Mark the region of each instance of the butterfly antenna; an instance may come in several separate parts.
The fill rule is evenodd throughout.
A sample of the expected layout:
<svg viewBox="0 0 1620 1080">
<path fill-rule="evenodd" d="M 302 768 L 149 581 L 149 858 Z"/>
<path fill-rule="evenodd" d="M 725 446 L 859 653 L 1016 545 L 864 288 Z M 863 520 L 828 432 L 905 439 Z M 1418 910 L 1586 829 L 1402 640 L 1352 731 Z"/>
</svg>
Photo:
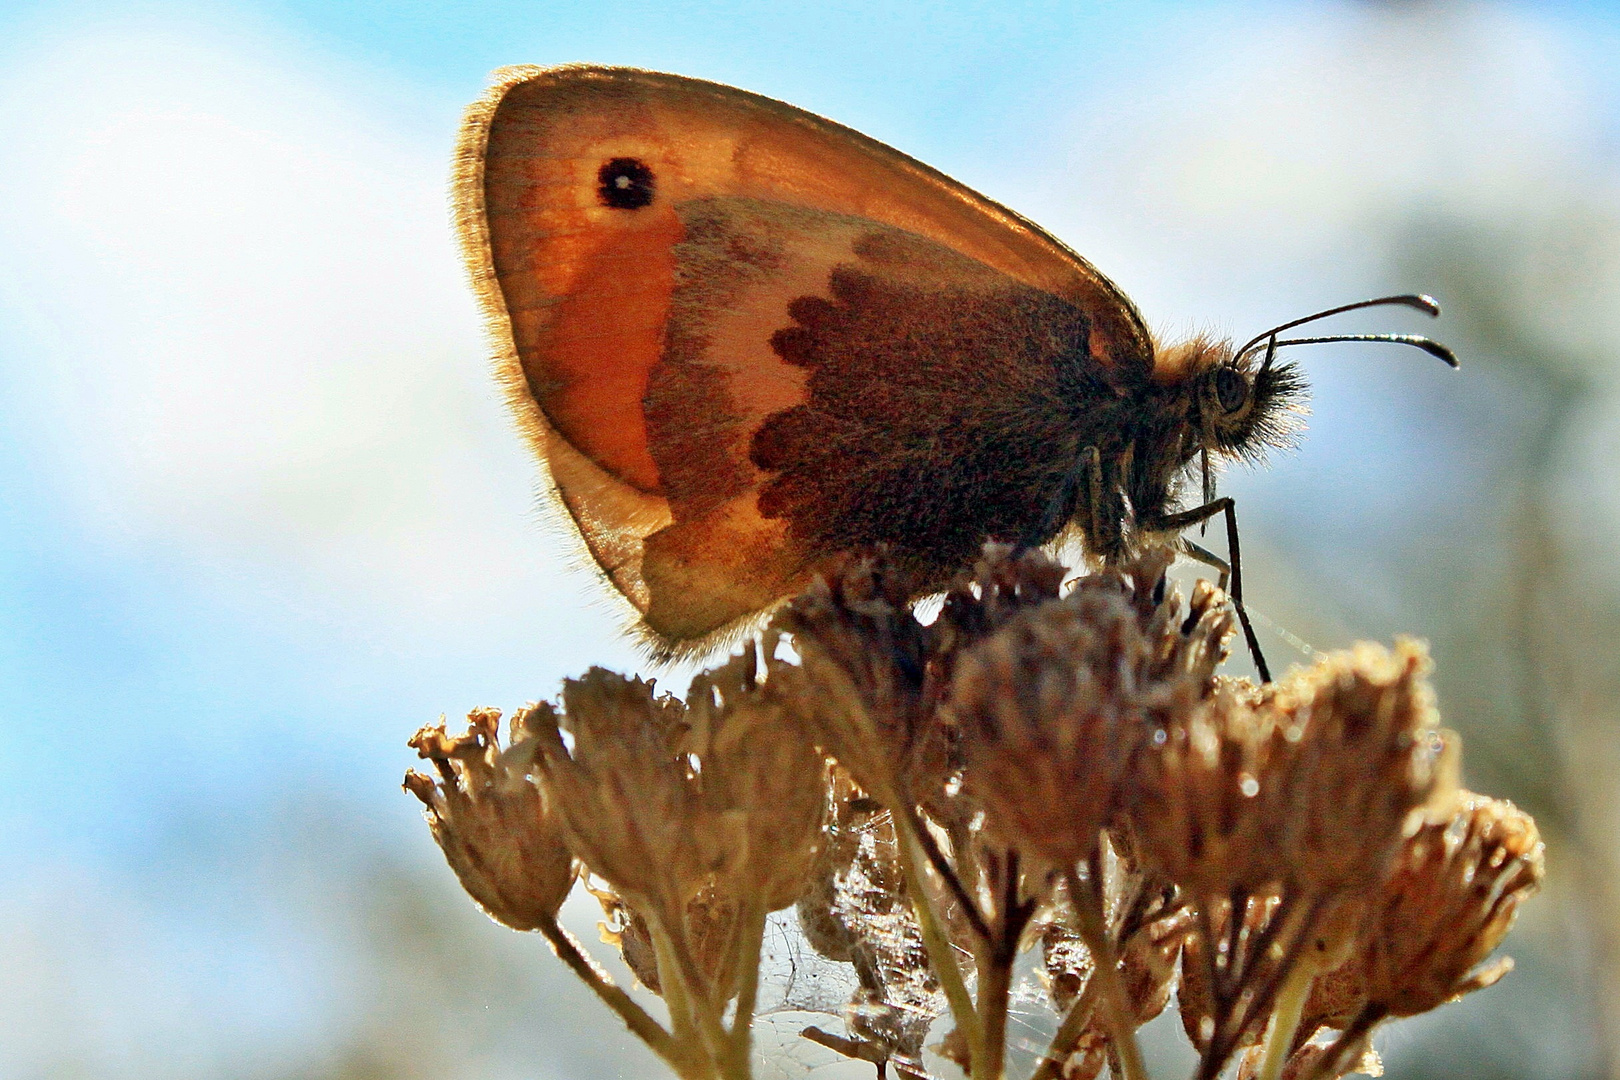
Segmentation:
<svg viewBox="0 0 1620 1080">
<path fill-rule="evenodd" d="M 1436 318 L 1440 313 L 1440 306 L 1434 298 L 1421 294 L 1401 294 L 1365 300 L 1328 309 L 1279 325 L 1254 337 L 1237 350 L 1233 359 L 1240 359 L 1261 343 L 1274 338 L 1282 332 L 1302 325 L 1351 311 L 1378 306 L 1407 306 Z"/>
<path fill-rule="evenodd" d="M 1416 335 L 1341 335 L 1275 340 L 1275 347 L 1340 342 L 1388 342 L 1416 347 L 1440 359 L 1453 369 L 1460 368 L 1460 362 L 1449 347 L 1428 337 Z M 1267 367 L 1275 349 L 1268 351 Z"/>
</svg>

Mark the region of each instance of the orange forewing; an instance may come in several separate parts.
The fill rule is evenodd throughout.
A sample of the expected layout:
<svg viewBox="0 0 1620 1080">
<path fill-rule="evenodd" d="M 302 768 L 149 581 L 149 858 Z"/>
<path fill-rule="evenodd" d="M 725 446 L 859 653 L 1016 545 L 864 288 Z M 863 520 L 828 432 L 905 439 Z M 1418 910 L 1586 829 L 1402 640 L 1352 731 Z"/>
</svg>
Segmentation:
<svg viewBox="0 0 1620 1080">
<path fill-rule="evenodd" d="M 760 471 L 749 462 L 748 442 L 766 416 L 804 401 L 804 371 L 783 361 L 771 336 L 790 324 L 789 303 L 826 293 L 829 273 L 875 236 L 944 247 L 919 278 L 973 291 L 1018 286 L 1049 294 L 1082 309 L 1091 321 L 1090 353 L 1104 366 L 1152 354 L 1140 317 L 1119 291 L 1090 265 L 1028 221 L 882 144 L 790 106 L 718 84 L 625 68 L 507 68 L 466 118 L 459 147 L 456 186 L 458 225 L 512 405 L 593 557 L 666 652 L 703 644 L 800 586 L 814 566 L 781 520 L 760 514 Z M 605 202 L 603 164 L 621 159 L 651 170 L 653 198 L 630 212 Z"/>
</svg>

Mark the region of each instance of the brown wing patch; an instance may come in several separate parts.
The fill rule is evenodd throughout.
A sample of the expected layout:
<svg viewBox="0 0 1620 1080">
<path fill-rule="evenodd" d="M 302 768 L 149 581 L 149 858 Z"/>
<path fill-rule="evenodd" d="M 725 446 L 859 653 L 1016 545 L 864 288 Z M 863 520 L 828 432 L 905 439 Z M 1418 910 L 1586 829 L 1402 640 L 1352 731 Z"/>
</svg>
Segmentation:
<svg viewBox="0 0 1620 1080">
<path fill-rule="evenodd" d="M 773 414 L 760 428 L 751 447 L 754 464 L 771 473 L 758 502 L 765 518 L 786 520 L 791 541 L 811 559 L 886 543 L 939 578 L 967 563 L 989 537 L 1018 542 L 1032 537 L 1090 433 L 1079 403 L 1117 397 L 1106 369 L 1091 357 L 1088 317 L 1076 306 L 1008 279 L 927 240 L 892 230 L 870 229 L 854 245 L 855 259 L 833 270 L 829 297 L 803 296 L 788 308 L 794 324 L 775 333 L 772 345 L 785 360 L 809 372 L 808 401 Z"/>
</svg>

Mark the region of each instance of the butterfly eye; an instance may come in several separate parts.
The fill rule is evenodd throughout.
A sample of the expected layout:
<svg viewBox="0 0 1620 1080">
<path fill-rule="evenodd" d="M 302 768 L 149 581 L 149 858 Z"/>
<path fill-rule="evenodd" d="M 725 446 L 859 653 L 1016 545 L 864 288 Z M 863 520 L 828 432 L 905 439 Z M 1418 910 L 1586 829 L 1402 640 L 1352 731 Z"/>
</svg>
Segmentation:
<svg viewBox="0 0 1620 1080">
<path fill-rule="evenodd" d="M 1234 413 L 1242 409 L 1249 396 L 1249 383 L 1242 374 L 1230 367 L 1220 367 L 1215 373 L 1214 379 L 1216 395 L 1221 408 L 1228 414 Z"/>
<path fill-rule="evenodd" d="M 652 170 L 637 158 L 612 158 L 602 165 L 598 173 L 598 196 L 603 205 L 616 209 L 635 210 L 649 205 L 654 198 L 655 182 Z"/>
</svg>

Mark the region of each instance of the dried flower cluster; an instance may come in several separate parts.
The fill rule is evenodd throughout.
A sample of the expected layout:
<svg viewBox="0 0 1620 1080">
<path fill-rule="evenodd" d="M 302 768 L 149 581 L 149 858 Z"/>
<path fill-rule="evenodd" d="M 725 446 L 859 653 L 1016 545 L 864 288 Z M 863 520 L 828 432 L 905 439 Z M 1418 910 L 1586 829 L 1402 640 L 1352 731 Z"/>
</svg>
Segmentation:
<svg viewBox="0 0 1620 1080">
<path fill-rule="evenodd" d="M 805 1037 L 903 1076 L 925 1077 L 925 1048 L 980 1080 L 1006 1075 L 1008 1011 L 1018 956 L 1039 946 L 1057 1028 L 1033 1078 L 1146 1077 L 1134 1032 L 1175 1000 L 1206 1080 L 1234 1065 L 1243 1078 L 1322 1080 L 1377 1067 L 1369 1039 L 1379 1022 L 1423 1012 L 1496 981 L 1510 965 L 1488 960 L 1544 872 L 1535 823 L 1511 805 L 1457 789 L 1457 738 L 1441 729 L 1420 644 L 1360 645 L 1265 686 L 1217 675 L 1234 629 L 1224 595 L 1203 581 L 1185 603 L 1165 577 L 1172 555 L 1161 549 L 1065 586 L 1066 570 L 1043 554 L 991 547 L 925 624 L 906 601 L 914 585 L 883 556 L 855 558 L 787 607 L 753 647 L 694 681 L 684 701 L 599 669 L 565 685 L 560 710 L 545 703 L 519 712 L 503 750 L 495 712 L 474 712 L 466 736 L 425 728 L 411 743 L 440 774 L 407 776 L 451 865 L 479 905 L 509 927 L 543 932 L 559 954 L 682 1077 L 746 1078 L 765 916 L 794 905 L 807 945 L 854 972 L 844 1035 L 809 1027 Z M 627 964 L 668 1009 L 662 1023 L 595 966 L 555 917 L 577 874 L 586 877 Z"/>
</svg>

